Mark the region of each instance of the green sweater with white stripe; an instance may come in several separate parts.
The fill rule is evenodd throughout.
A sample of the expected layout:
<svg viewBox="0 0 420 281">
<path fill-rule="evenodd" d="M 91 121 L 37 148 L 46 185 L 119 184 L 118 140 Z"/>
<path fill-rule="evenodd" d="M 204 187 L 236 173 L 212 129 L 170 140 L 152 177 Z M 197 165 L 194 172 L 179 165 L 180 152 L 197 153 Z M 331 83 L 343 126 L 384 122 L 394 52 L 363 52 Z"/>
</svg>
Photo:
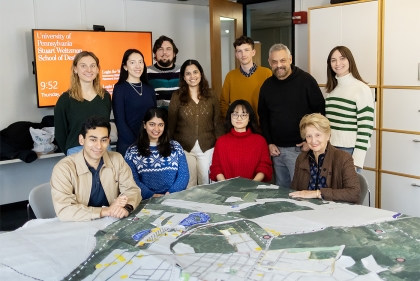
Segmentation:
<svg viewBox="0 0 420 281">
<path fill-rule="evenodd" d="M 336 77 L 338 84 L 328 95 L 326 99 L 326 117 L 329 119 L 331 127 L 331 145 L 341 147 L 354 148 L 353 157 L 355 166 L 363 168 L 367 150 L 370 146 L 370 139 L 372 134 L 374 123 L 374 104 L 371 90 L 366 84 L 355 78 L 350 73 L 342 77 Z"/>
</svg>

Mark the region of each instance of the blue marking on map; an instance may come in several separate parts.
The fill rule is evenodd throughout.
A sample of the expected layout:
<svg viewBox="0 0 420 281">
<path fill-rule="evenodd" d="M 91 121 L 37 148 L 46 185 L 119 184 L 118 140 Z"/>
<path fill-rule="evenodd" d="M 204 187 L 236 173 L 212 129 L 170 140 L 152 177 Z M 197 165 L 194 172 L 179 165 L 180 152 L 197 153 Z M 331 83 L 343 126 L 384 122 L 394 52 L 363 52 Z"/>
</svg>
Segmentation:
<svg viewBox="0 0 420 281">
<path fill-rule="evenodd" d="M 392 216 L 394 219 L 395 219 L 402 215 L 402 213 L 398 213 Z"/>
<path fill-rule="evenodd" d="M 194 225 L 207 223 L 210 219 L 210 217 L 208 214 L 200 212 L 195 212 L 193 213 L 192 213 L 186 218 L 182 220 L 179 224 L 185 227 L 189 227 Z"/>
<path fill-rule="evenodd" d="M 150 233 L 151 231 L 150 229 L 146 229 L 136 233 L 132 236 L 133 240 L 138 241 L 139 241 L 144 237 Z"/>
</svg>

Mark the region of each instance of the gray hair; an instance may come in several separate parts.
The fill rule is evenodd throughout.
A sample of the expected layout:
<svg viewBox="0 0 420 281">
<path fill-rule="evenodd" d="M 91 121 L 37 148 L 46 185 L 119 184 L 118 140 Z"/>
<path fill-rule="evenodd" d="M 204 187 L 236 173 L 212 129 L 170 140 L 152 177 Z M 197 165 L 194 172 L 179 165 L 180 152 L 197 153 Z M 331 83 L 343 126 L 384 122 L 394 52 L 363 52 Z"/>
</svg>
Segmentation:
<svg viewBox="0 0 420 281">
<path fill-rule="evenodd" d="M 269 58 L 271 54 L 271 53 L 277 51 L 285 50 L 287 53 L 289 58 L 291 55 L 291 53 L 287 46 L 283 44 L 279 43 L 278 44 L 274 44 L 269 50 Z"/>
</svg>

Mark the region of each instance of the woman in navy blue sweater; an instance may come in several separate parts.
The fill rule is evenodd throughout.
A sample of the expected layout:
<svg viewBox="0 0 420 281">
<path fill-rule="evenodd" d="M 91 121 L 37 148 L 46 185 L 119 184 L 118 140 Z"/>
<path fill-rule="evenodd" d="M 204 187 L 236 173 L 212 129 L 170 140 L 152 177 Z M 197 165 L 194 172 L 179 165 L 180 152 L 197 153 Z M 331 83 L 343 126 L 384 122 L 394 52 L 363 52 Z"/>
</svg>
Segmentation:
<svg viewBox="0 0 420 281">
<path fill-rule="evenodd" d="M 151 108 L 146 111 L 143 121 L 143 128 L 141 131 L 140 136 L 136 144 L 129 147 L 124 158 L 132 170 L 135 182 L 140 187 L 142 198 L 147 199 L 151 197 L 159 197 L 163 195 L 184 190 L 189 182 L 189 172 L 185 154 L 183 149 L 179 143 L 173 140 L 169 140 L 169 135 L 167 125 L 167 116 L 165 110 L 160 108 Z"/>
<path fill-rule="evenodd" d="M 144 61 L 144 57 L 141 52 L 135 49 L 129 49 L 124 54 L 121 67 L 119 80 L 114 87 L 112 101 L 114 117 L 118 133 L 117 151 L 124 156 L 127 148 L 137 140 L 144 115 L 147 109 L 156 106 L 156 95 L 154 90 L 148 83 L 146 65 Z"/>
</svg>

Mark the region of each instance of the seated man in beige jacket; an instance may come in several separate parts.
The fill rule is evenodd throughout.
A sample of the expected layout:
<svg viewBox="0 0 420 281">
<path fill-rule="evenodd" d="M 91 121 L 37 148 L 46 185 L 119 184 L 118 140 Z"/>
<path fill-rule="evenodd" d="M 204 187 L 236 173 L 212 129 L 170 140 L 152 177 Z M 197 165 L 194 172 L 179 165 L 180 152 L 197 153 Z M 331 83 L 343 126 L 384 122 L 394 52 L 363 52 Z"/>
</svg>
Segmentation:
<svg viewBox="0 0 420 281">
<path fill-rule="evenodd" d="M 141 193 L 133 178 L 131 170 L 121 155 L 115 152 L 107 151 L 110 140 L 110 123 L 102 117 L 92 116 L 84 123 L 79 138 L 79 142 L 83 147 L 82 151 L 64 158 L 55 165 L 51 178 L 52 196 L 54 207 L 58 218 L 62 221 L 86 221 L 108 216 L 119 218 L 127 217 L 139 204 L 141 200 Z"/>
</svg>

